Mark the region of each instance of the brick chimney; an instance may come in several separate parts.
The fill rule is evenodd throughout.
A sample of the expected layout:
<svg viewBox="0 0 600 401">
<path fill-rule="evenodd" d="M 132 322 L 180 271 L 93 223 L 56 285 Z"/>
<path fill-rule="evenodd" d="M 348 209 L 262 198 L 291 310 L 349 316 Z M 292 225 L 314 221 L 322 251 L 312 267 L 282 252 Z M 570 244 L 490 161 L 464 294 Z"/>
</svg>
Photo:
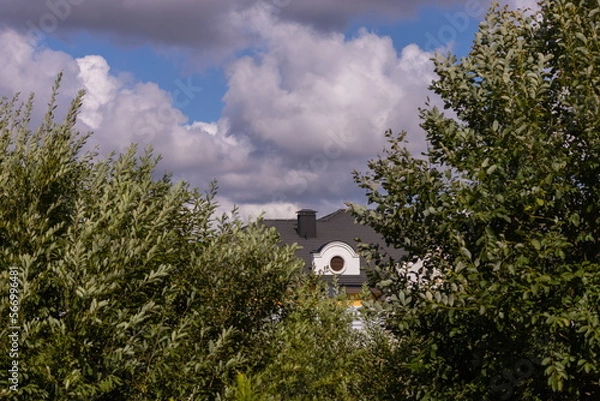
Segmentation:
<svg viewBox="0 0 600 401">
<path fill-rule="evenodd" d="M 297 212 L 297 231 L 299 235 L 305 238 L 317 238 L 316 221 L 316 211 L 308 209 L 303 209 Z"/>
</svg>

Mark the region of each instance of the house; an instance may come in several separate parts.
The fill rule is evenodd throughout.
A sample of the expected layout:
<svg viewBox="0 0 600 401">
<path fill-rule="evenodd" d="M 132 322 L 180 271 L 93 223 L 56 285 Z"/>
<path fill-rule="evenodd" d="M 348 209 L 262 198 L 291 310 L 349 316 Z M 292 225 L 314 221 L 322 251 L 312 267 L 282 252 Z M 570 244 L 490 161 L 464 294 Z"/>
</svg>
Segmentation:
<svg viewBox="0 0 600 401">
<path fill-rule="evenodd" d="M 339 285 L 345 288 L 349 297 L 360 293 L 363 285 L 367 280 L 367 271 L 368 267 L 364 258 L 358 252 L 358 242 L 379 244 L 389 255 L 396 259 L 403 255 L 403 251 L 387 247 L 383 238 L 370 227 L 362 225 L 356 223 L 349 210 L 342 209 L 317 219 L 317 211 L 304 209 L 297 212 L 297 219 L 265 219 L 264 224 L 277 230 L 283 243 L 288 244 L 296 243 L 302 247 L 296 253 L 298 257 L 304 260 L 306 272 L 312 272 L 322 275 L 323 279 L 329 282 L 333 281 L 333 277 L 337 276 Z"/>
</svg>

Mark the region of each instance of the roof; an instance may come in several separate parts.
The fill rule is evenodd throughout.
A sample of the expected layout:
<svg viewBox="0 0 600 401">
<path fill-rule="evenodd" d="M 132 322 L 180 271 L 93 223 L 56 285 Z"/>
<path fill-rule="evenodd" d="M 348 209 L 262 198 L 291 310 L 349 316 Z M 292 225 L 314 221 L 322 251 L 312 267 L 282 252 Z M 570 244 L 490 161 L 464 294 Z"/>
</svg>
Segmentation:
<svg viewBox="0 0 600 401">
<path fill-rule="evenodd" d="M 297 244 L 302 247 L 295 254 L 305 261 L 305 268 L 307 272 L 311 271 L 312 265 L 312 253 L 317 252 L 325 245 L 333 241 L 341 241 L 347 243 L 358 253 L 358 243 L 379 244 L 391 257 L 398 258 L 404 254 L 403 250 L 388 247 L 383 238 L 370 227 L 356 223 L 349 210 L 345 209 L 340 209 L 332 213 L 317 219 L 316 224 L 317 237 L 313 238 L 305 238 L 297 233 L 297 219 L 266 219 L 262 222 L 269 227 L 273 227 L 279 232 L 282 242 L 286 244 Z M 342 285 L 348 287 L 360 287 L 367 279 L 366 274 L 367 264 L 361 255 L 361 275 L 338 275 L 338 282 Z M 331 281 L 334 276 L 324 276 L 324 280 Z"/>
</svg>

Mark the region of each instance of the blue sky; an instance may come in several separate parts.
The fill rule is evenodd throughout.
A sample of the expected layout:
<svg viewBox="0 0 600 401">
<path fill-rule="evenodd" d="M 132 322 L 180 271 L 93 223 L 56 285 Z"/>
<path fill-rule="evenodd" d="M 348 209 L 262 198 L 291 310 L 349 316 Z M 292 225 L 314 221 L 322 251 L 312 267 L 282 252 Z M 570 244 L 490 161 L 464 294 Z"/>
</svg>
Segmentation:
<svg viewBox="0 0 600 401">
<path fill-rule="evenodd" d="M 36 93 L 42 106 L 54 79 L 61 70 L 65 73 L 60 101 L 66 104 L 79 88 L 88 91 L 79 122 L 81 130 L 94 130 L 92 141 L 105 155 L 112 150 L 122 151 L 130 142 L 153 146 L 163 157 L 161 167 L 203 189 L 215 178 L 220 185 L 219 200 L 225 209 L 238 204 L 243 214 L 256 216 L 263 210 L 268 217 L 294 217 L 295 210 L 309 207 L 325 214 L 342 207 L 345 201 L 363 202 L 362 194 L 352 181 L 351 171 L 366 169 L 367 161 L 380 154 L 385 144 L 383 134 L 386 129 L 407 130 L 410 150 L 418 154 L 426 148 L 424 133 L 419 128 L 417 108 L 423 106 L 433 74 L 430 58 L 435 50 L 466 55 L 489 0 L 432 0 L 419 2 L 378 0 L 170 0 L 52 0 L 34 3 L 12 0 L 0 0 L 0 96 L 11 96 L 16 91 Z M 510 8 L 534 6 L 533 0 L 504 0 Z"/>
<path fill-rule="evenodd" d="M 203 93 L 197 97 L 193 105 L 187 105 L 181 110 L 193 120 L 208 121 L 216 121 L 221 114 L 223 106 L 221 100 L 227 89 L 225 76 L 223 70 L 216 65 L 199 71 L 194 71 L 191 67 L 186 65 L 186 61 L 183 56 L 164 54 L 156 51 L 151 44 L 131 45 L 116 45 L 108 38 L 104 36 L 93 36 L 86 32 L 78 32 L 65 39 L 48 37 L 43 43 L 51 49 L 63 51 L 76 58 L 92 54 L 102 55 L 110 65 L 112 74 L 132 74 L 136 81 L 149 82 L 154 82 L 167 92 L 172 92 L 178 89 L 177 81 L 191 78 L 195 86 L 201 86 Z"/>
</svg>

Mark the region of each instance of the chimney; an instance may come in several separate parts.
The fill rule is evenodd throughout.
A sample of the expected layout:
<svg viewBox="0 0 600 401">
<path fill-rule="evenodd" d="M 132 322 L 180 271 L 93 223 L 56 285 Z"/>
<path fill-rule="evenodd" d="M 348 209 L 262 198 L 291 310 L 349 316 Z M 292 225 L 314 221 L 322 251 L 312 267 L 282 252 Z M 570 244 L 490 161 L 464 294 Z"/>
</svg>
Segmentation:
<svg viewBox="0 0 600 401">
<path fill-rule="evenodd" d="M 299 235 L 305 238 L 317 238 L 316 223 L 316 211 L 308 209 L 303 209 L 297 212 L 297 231 Z"/>
</svg>

